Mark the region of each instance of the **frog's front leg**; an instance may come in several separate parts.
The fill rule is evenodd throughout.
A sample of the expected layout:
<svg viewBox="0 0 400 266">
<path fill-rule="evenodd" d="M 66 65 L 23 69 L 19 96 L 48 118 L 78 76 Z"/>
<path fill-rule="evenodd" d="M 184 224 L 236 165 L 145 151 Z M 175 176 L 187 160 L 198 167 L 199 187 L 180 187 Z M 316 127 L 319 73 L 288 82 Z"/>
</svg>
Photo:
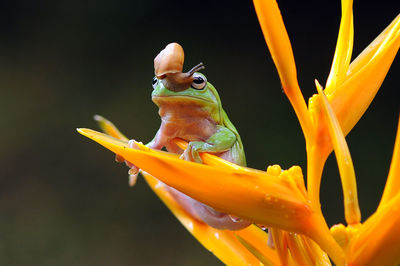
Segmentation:
<svg viewBox="0 0 400 266">
<path fill-rule="evenodd" d="M 146 146 L 152 149 L 154 149 L 161 150 L 164 146 L 167 141 L 168 137 L 167 139 L 166 136 L 162 134 L 163 133 L 159 130 L 155 136 L 152 141 L 149 142 Z M 116 155 L 115 160 L 118 162 L 125 162 L 128 167 L 135 169 L 135 168 L 134 164 L 130 163 L 131 162 L 125 160 L 121 155 L 117 154 Z M 128 143 L 128 147 L 134 149 L 139 149 L 139 147 L 135 144 L 135 140 L 134 139 L 130 139 Z"/>
<path fill-rule="evenodd" d="M 119 162 L 123 162 L 125 161 L 126 165 L 130 168 L 128 172 L 129 176 L 129 184 L 130 186 L 134 186 L 136 182 L 138 174 L 139 174 L 140 170 L 139 168 L 130 162 L 125 160 L 121 155 L 116 155 L 116 161 Z M 146 146 L 152 149 L 156 149 L 160 150 L 165 144 L 168 138 L 163 134 L 161 130 L 159 130 L 155 136 L 152 141 L 149 142 Z M 130 139 L 128 143 L 129 148 L 135 149 L 139 149 L 134 139 Z"/>
<path fill-rule="evenodd" d="M 227 128 L 223 126 L 217 125 L 217 129 L 215 133 L 204 142 L 200 141 L 195 141 L 189 142 L 188 146 L 180 157 L 188 161 L 192 161 L 202 163 L 202 160 L 198 152 L 207 152 L 216 153 L 223 152 L 228 150 L 235 144 L 236 140 L 236 136 L 232 131 Z"/>
</svg>

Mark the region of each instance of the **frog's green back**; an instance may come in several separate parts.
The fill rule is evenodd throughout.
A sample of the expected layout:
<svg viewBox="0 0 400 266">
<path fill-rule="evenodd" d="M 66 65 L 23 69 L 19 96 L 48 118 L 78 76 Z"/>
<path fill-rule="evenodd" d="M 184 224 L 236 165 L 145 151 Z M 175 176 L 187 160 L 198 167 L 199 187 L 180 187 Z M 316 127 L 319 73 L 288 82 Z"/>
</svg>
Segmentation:
<svg viewBox="0 0 400 266">
<path fill-rule="evenodd" d="M 245 166 L 246 166 L 246 162 L 244 150 L 240 135 L 235 127 L 228 117 L 226 113 L 222 107 L 221 101 L 218 93 L 214 86 L 212 85 L 209 81 L 207 85 L 209 89 L 213 94 L 217 100 L 218 104 L 218 108 L 219 116 L 220 119 L 219 124 L 224 126 L 230 130 L 234 133 L 237 139 L 237 140 L 232 149 L 236 149 L 236 151 L 239 157 L 240 165 Z"/>
</svg>

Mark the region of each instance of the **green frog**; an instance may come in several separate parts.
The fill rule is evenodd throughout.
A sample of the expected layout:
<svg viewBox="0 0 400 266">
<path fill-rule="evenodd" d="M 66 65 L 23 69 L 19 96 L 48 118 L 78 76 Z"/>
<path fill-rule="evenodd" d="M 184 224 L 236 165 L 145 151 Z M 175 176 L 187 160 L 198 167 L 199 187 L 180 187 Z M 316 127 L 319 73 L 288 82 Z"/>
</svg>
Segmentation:
<svg viewBox="0 0 400 266">
<path fill-rule="evenodd" d="M 182 72 L 184 57 L 183 47 L 176 43 L 170 43 L 157 56 L 154 61 L 155 73 L 152 83 L 153 88 L 152 100 L 159 108 L 159 114 L 161 118 L 161 125 L 153 140 L 147 146 L 153 149 L 161 149 L 165 147 L 169 152 L 181 154 L 182 159 L 195 162 L 202 163 L 199 152 L 205 152 L 212 153 L 226 160 L 242 166 L 246 165 L 245 155 L 242 142 L 238 132 L 229 119 L 222 107 L 220 98 L 217 91 L 212 84 L 208 82 L 206 77 L 197 71 L 204 69 L 204 65 L 200 63 L 187 72 Z M 242 229 L 250 225 L 250 222 L 218 211 L 206 205 L 195 200 L 171 187 L 165 185 L 170 193 L 186 211 L 196 218 L 215 228 L 221 229 L 236 230 Z M 180 149 L 172 140 L 179 137 L 189 143 L 185 150 Z M 128 166 L 131 167 L 130 174 L 136 175 L 139 169 L 127 161 Z M 130 140 L 130 147 L 135 148 L 134 142 Z M 124 160 L 120 157 L 119 161 Z"/>
</svg>

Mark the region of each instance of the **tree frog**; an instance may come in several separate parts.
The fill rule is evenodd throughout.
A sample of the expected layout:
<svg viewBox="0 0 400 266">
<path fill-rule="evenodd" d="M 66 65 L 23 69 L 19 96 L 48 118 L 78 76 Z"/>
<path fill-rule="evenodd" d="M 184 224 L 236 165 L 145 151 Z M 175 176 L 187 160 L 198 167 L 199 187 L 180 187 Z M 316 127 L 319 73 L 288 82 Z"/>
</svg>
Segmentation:
<svg viewBox="0 0 400 266">
<path fill-rule="evenodd" d="M 220 98 L 217 91 L 212 84 L 208 82 L 206 77 L 197 71 L 204 69 L 203 63 L 199 64 L 186 73 L 182 73 L 184 57 L 183 47 L 176 43 L 170 43 L 157 56 L 154 61 L 155 73 L 152 83 L 153 88 L 152 95 L 152 100 L 159 108 L 159 114 L 161 118 L 161 125 L 153 140 L 146 145 L 153 149 L 160 149 L 164 147 L 170 152 L 181 154 L 181 159 L 202 163 L 199 152 L 209 152 L 229 161 L 242 166 L 246 165 L 245 155 L 241 139 L 236 129 L 229 119 L 222 107 Z M 180 203 L 182 207 L 196 218 L 215 228 L 221 229 L 238 230 L 249 226 L 250 222 L 218 211 L 187 196 L 171 187 L 165 185 L 173 197 Z M 180 138 L 188 142 L 188 146 L 184 151 L 174 144 L 173 138 Z M 137 174 L 138 170 L 135 166 L 127 162 L 131 169 L 129 174 Z M 129 146 L 135 148 L 132 140 Z"/>
</svg>

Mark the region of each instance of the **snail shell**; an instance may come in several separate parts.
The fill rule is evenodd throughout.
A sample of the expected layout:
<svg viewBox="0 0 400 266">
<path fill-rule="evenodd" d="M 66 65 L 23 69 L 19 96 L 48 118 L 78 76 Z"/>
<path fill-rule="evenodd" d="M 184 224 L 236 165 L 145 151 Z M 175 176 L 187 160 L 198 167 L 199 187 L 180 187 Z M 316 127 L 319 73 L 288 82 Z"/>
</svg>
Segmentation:
<svg viewBox="0 0 400 266">
<path fill-rule="evenodd" d="M 165 75 L 175 73 L 182 73 L 184 60 L 184 51 L 181 45 L 177 43 L 170 43 L 155 57 L 154 61 L 155 75 L 159 78 L 165 77 Z"/>
</svg>

